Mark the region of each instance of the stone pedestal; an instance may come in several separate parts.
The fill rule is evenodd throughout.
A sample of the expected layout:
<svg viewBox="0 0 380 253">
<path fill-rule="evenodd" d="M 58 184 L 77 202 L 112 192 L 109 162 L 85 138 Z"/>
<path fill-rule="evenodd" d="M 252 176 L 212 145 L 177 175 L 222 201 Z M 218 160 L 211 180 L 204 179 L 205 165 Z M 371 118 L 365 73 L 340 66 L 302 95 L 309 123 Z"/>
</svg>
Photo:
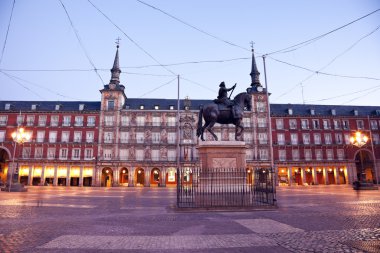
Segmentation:
<svg viewBox="0 0 380 253">
<path fill-rule="evenodd" d="M 201 168 L 207 169 L 208 168 L 246 168 L 246 149 L 245 142 L 241 141 L 200 141 L 198 146 L 198 150 L 200 161 Z"/>
</svg>

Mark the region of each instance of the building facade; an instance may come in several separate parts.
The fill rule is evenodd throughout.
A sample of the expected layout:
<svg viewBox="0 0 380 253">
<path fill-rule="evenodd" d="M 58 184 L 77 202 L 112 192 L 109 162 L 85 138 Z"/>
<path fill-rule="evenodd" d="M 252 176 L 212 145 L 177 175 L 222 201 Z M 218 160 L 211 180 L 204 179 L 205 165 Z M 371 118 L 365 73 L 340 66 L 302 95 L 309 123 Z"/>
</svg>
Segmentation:
<svg viewBox="0 0 380 253">
<path fill-rule="evenodd" d="M 209 100 L 192 100 L 186 98 L 179 101 L 172 99 L 143 99 L 127 98 L 128 90 L 120 82 L 119 54 L 117 49 L 110 81 L 101 91 L 101 102 L 0 101 L 0 177 L 3 183 L 13 176 L 21 183 L 29 185 L 78 186 L 176 186 L 176 168 L 181 167 L 191 169 L 199 166 L 197 147 L 198 139 L 196 135 L 199 107 L 213 101 Z M 349 184 L 358 179 L 373 181 L 378 173 L 376 160 L 380 157 L 379 125 L 380 121 L 380 107 L 356 106 L 296 105 L 273 104 L 268 108 L 268 95 L 261 85 L 253 53 L 252 52 L 251 83 L 246 90 L 252 97 L 252 110 L 245 111 L 243 121 L 245 130 L 242 139 L 246 144 L 247 171 L 259 167 L 266 168 L 275 167 L 279 185 Z M 235 140 L 235 127 L 230 125 L 221 125 L 215 124 L 214 130 L 219 140 Z M 370 136 L 369 142 L 360 149 L 350 144 L 349 139 L 357 129 Z M 11 134 L 21 127 L 31 134 L 32 140 L 19 145 L 14 141 Z M 211 140 L 211 135 L 206 132 L 206 138 Z"/>
</svg>

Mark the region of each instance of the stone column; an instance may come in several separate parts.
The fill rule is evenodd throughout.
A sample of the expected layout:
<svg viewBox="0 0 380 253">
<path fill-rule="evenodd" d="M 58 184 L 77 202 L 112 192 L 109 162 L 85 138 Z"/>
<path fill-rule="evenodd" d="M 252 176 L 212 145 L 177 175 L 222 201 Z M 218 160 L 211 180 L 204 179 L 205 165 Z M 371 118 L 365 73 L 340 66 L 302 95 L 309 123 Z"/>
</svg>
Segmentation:
<svg viewBox="0 0 380 253">
<path fill-rule="evenodd" d="M 164 168 L 163 167 L 161 172 L 160 179 L 160 183 L 161 181 L 160 186 L 162 187 L 166 187 L 166 169 Z"/>
<path fill-rule="evenodd" d="M 46 166 L 42 166 L 41 177 L 41 185 L 44 185 L 45 181 L 45 174 Z"/>
<path fill-rule="evenodd" d="M 302 169 L 301 167 L 301 174 L 302 184 L 303 186 L 306 182 L 306 174 L 304 166 Z"/>
<path fill-rule="evenodd" d="M 113 170 L 113 182 L 112 186 L 119 186 L 119 169 L 117 168 Z"/>
<path fill-rule="evenodd" d="M 316 167 L 313 167 L 312 170 L 312 174 L 314 185 L 318 185 L 318 181 Z"/>
<path fill-rule="evenodd" d="M 328 170 L 325 166 L 325 168 L 323 168 L 323 174 L 325 181 L 325 185 L 328 185 L 329 184 L 328 175 Z"/>
<path fill-rule="evenodd" d="M 53 186 L 57 186 L 58 184 L 58 178 L 57 173 L 58 169 L 57 166 L 54 166 L 54 173 Z"/>
<path fill-rule="evenodd" d="M 29 169 L 28 184 L 28 185 L 32 185 L 33 179 L 33 174 L 34 166 L 30 166 Z"/>
<path fill-rule="evenodd" d="M 66 184 L 66 186 L 70 186 L 70 175 L 71 169 L 68 165 L 67 169 Z"/>
<path fill-rule="evenodd" d="M 133 187 L 135 186 L 134 177 L 135 172 L 133 167 L 131 168 L 129 168 L 128 171 L 129 174 L 128 179 L 128 187 Z"/>
<path fill-rule="evenodd" d="M 292 175 L 292 168 L 287 167 L 288 178 L 289 182 L 289 186 L 291 186 L 293 182 Z"/>
<path fill-rule="evenodd" d="M 151 173 L 151 169 L 146 168 L 145 170 L 144 168 L 145 177 L 144 182 L 144 186 L 146 187 L 150 187 L 150 181 Z"/>
<path fill-rule="evenodd" d="M 79 186 L 82 187 L 83 185 L 83 166 L 80 166 L 79 182 Z"/>
</svg>

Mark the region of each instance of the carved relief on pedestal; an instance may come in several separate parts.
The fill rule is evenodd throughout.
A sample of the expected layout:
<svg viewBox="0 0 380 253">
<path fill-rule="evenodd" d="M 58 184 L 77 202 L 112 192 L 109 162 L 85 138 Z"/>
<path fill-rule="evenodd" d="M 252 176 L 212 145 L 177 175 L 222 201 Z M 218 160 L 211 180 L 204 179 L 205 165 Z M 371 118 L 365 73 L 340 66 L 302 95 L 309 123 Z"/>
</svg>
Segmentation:
<svg viewBox="0 0 380 253">
<path fill-rule="evenodd" d="M 236 168 L 237 164 L 236 162 L 236 158 L 212 158 L 212 167 L 215 168 Z"/>
</svg>

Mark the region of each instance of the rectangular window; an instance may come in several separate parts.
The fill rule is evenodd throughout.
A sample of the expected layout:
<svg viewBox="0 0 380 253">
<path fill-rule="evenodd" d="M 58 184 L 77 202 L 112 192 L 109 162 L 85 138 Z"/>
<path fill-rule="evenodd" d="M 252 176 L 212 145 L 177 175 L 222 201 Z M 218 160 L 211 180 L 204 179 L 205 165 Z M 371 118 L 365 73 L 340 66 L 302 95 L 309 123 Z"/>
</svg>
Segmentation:
<svg viewBox="0 0 380 253">
<path fill-rule="evenodd" d="M 129 124 L 129 117 L 127 116 L 121 116 L 121 126 L 128 126 Z"/>
<path fill-rule="evenodd" d="M 259 133 L 258 136 L 259 140 L 259 144 L 268 144 L 268 138 L 267 133 Z"/>
<path fill-rule="evenodd" d="M 40 143 L 44 142 L 45 135 L 45 131 L 37 131 L 37 135 L 36 142 Z"/>
<path fill-rule="evenodd" d="M 104 143 L 112 143 L 113 141 L 113 132 L 104 132 Z"/>
<path fill-rule="evenodd" d="M 364 124 L 363 120 L 358 120 L 356 121 L 357 125 L 357 129 L 364 129 Z"/>
<path fill-rule="evenodd" d="M 304 152 L 305 159 L 306 161 L 310 161 L 312 158 L 312 153 L 310 149 L 305 149 Z"/>
<path fill-rule="evenodd" d="M 159 154 L 159 150 L 157 149 L 152 149 L 152 152 L 151 157 L 152 161 L 159 161 L 159 157 L 160 159 Z"/>
<path fill-rule="evenodd" d="M 304 129 L 309 129 L 309 121 L 306 119 L 302 119 L 301 122 L 301 128 Z"/>
<path fill-rule="evenodd" d="M 94 142 L 94 132 L 90 131 L 87 131 L 86 134 L 86 141 L 87 143 L 91 143 Z"/>
<path fill-rule="evenodd" d="M 112 158 L 112 149 L 104 149 L 103 152 L 103 156 L 105 160 L 111 160 Z"/>
<path fill-rule="evenodd" d="M 142 132 L 137 132 L 136 135 L 136 142 L 139 143 L 144 143 L 144 133 Z"/>
<path fill-rule="evenodd" d="M 108 100 L 107 103 L 107 110 L 114 110 L 115 108 L 115 101 L 113 100 Z"/>
<path fill-rule="evenodd" d="M 246 127 L 250 127 L 251 125 L 251 119 L 248 117 L 243 117 L 243 126 Z"/>
<path fill-rule="evenodd" d="M 0 115 L 0 126 L 6 126 L 7 122 L 7 116 L 2 115 L 1 117 Z"/>
<path fill-rule="evenodd" d="M 170 132 L 168 134 L 168 142 L 169 144 L 173 144 L 176 143 L 176 133 Z"/>
<path fill-rule="evenodd" d="M 269 153 L 267 149 L 259 149 L 259 159 L 262 160 L 268 160 L 269 156 L 268 153 Z"/>
<path fill-rule="evenodd" d="M 343 129 L 348 130 L 350 129 L 349 125 L 349 121 L 348 120 L 344 120 L 342 121 Z"/>
<path fill-rule="evenodd" d="M 332 121 L 334 122 L 334 129 L 341 129 L 341 124 L 340 120 L 336 120 Z"/>
<path fill-rule="evenodd" d="M 114 116 L 105 116 L 105 126 L 113 126 L 114 124 Z"/>
<path fill-rule="evenodd" d="M 338 148 L 337 153 L 338 160 L 344 160 L 344 150 L 343 149 L 339 149 Z"/>
<path fill-rule="evenodd" d="M 310 143 L 310 134 L 308 133 L 303 133 L 303 144 L 309 145 Z"/>
<path fill-rule="evenodd" d="M 75 124 L 74 122 L 75 126 L 83 126 L 83 116 L 75 116 Z"/>
<path fill-rule="evenodd" d="M 170 126 L 175 126 L 176 124 L 176 117 L 175 117 L 169 116 L 171 117 L 167 117 L 167 125 Z"/>
<path fill-rule="evenodd" d="M 314 129 L 320 129 L 319 120 L 318 119 L 314 119 L 312 120 L 313 128 Z"/>
<path fill-rule="evenodd" d="M 341 133 L 336 133 L 335 136 L 335 140 L 336 144 L 343 144 L 343 137 Z"/>
<path fill-rule="evenodd" d="M 61 137 L 61 142 L 64 142 L 68 143 L 69 141 L 70 132 L 66 131 L 63 131 Z"/>
<path fill-rule="evenodd" d="M 290 119 L 289 121 L 289 125 L 290 129 L 297 129 L 297 123 L 296 119 Z"/>
<path fill-rule="evenodd" d="M 294 145 L 298 145 L 298 134 L 296 133 L 291 133 L 291 144 Z"/>
<path fill-rule="evenodd" d="M 323 119 L 323 125 L 324 129 L 331 129 L 330 120 L 325 119 L 324 121 Z"/>
<path fill-rule="evenodd" d="M 83 111 L 85 106 L 84 104 L 79 104 L 79 111 Z"/>
<path fill-rule="evenodd" d="M 23 125 L 24 119 L 24 115 L 17 115 L 17 125 Z"/>
<path fill-rule="evenodd" d="M 160 143 L 160 132 L 152 132 L 152 143 L 156 143 L 154 144 Z"/>
<path fill-rule="evenodd" d="M 54 148 L 48 148 L 47 158 L 50 159 L 55 159 L 55 157 L 56 149 Z"/>
<path fill-rule="evenodd" d="M 57 138 L 57 132 L 55 131 L 50 131 L 49 134 L 49 142 L 51 143 L 55 143 Z"/>
<path fill-rule="evenodd" d="M 60 154 L 59 159 L 64 160 L 68 159 L 67 158 L 68 149 L 66 148 L 61 148 L 60 150 Z"/>
<path fill-rule="evenodd" d="M 33 115 L 28 115 L 27 118 L 27 126 L 33 126 L 34 124 L 35 116 Z"/>
<path fill-rule="evenodd" d="M 86 160 L 90 160 L 94 158 L 93 155 L 93 149 L 89 148 L 86 148 L 85 151 L 85 158 Z"/>
<path fill-rule="evenodd" d="M 252 142 L 252 135 L 253 134 L 244 132 L 243 137 L 244 141 L 247 143 Z M 220 137 L 219 139 L 221 139 Z"/>
<path fill-rule="evenodd" d="M 350 134 L 344 134 L 344 138 L 345 144 L 351 144 L 350 139 Z"/>
<path fill-rule="evenodd" d="M 137 116 L 136 119 L 137 126 L 144 126 L 145 124 L 145 117 L 143 116 Z"/>
<path fill-rule="evenodd" d="M 5 138 L 5 131 L 0 131 L 0 142 L 4 142 Z"/>
<path fill-rule="evenodd" d="M 322 160 L 323 158 L 322 154 L 322 150 L 318 149 L 316 151 L 315 149 L 316 160 Z"/>
<path fill-rule="evenodd" d="M 372 134 L 374 144 L 379 144 L 380 139 L 379 138 L 379 134 Z"/>
<path fill-rule="evenodd" d="M 129 152 L 129 150 L 127 149 L 120 149 L 119 152 L 119 159 L 122 160 L 128 160 Z"/>
<path fill-rule="evenodd" d="M 72 159 L 75 160 L 79 160 L 80 158 L 80 149 L 76 148 L 75 147 L 72 151 Z"/>
<path fill-rule="evenodd" d="M 46 124 L 47 116 L 45 115 L 40 115 L 39 118 L 38 122 L 38 126 L 46 126 Z"/>
<path fill-rule="evenodd" d="M 176 150 L 168 150 L 168 161 L 175 161 L 176 159 Z"/>
<path fill-rule="evenodd" d="M 326 150 L 327 160 L 333 160 L 334 159 L 333 150 L 332 149 L 328 149 Z"/>
<path fill-rule="evenodd" d="M 371 120 L 370 123 L 372 131 L 373 130 L 377 130 L 378 128 L 378 124 L 377 120 Z"/>
<path fill-rule="evenodd" d="M 88 116 L 87 119 L 87 125 L 88 127 L 92 127 L 95 126 L 95 116 Z"/>
<path fill-rule="evenodd" d="M 76 131 L 74 133 L 74 142 L 77 142 L 78 143 L 82 141 L 82 132 Z"/>
<path fill-rule="evenodd" d="M 23 147 L 22 152 L 22 158 L 30 158 L 31 152 L 31 147 Z"/>
<path fill-rule="evenodd" d="M 315 133 L 314 136 L 314 144 L 319 145 L 321 144 L 321 135 L 319 133 Z"/>
<path fill-rule="evenodd" d="M 295 149 L 293 150 L 292 151 L 292 158 L 294 161 L 298 161 L 299 159 L 299 150 Z"/>
<path fill-rule="evenodd" d="M 129 132 L 120 132 L 120 143 L 128 143 L 129 139 Z"/>
<path fill-rule="evenodd" d="M 53 116 L 51 116 L 50 119 L 50 126 L 54 127 L 57 126 L 58 126 L 59 118 L 59 116 L 55 115 Z"/>
<path fill-rule="evenodd" d="M 63 116 L 63 122 L 62 126 L 70 126 L 71 124 L 71 116 Z"/>
<path fill-rule="evenodd" d="M 258 120 L 258 127 L 261 128 L 266 128 L 267 127 L 266 118 L 257 118 Z"/>
<path fill-rule="evenodd" d="M 276 119 L 276 128 L 279 129 L 284 129 L 284 124 L 283 119 Z"/>
<path fill-rule="evenodd" d="M 324 134 L 325 140 L 325 144 L 329 144 L 328 145 L 332 144 L 332 138 L 331 133 L 326 133 Z"/>
<path fill-rule="evenodd" d="M 136 151 L 136 159 L 137 161 L 141 161 L 144 160 L 144 150 L 138 149 Z"/>
<path fill-rule="evenodd" d="M 156 116 L 152 117 L 152 125 L 155 126 L 160 126 L 161 124 L 161 118 Z"/>
<path fill-rule="evenodd" d="M 266 106 L 265 108 L 265 103 L 263 102 L 257 102 L 257 111 L 260 112 L 265 112 Z"/>
<path fill-rule="evenodd" d="M 279 160 L 282 161 L 286 161 L 286 150 L 279 150 Z"/>
</svg>

